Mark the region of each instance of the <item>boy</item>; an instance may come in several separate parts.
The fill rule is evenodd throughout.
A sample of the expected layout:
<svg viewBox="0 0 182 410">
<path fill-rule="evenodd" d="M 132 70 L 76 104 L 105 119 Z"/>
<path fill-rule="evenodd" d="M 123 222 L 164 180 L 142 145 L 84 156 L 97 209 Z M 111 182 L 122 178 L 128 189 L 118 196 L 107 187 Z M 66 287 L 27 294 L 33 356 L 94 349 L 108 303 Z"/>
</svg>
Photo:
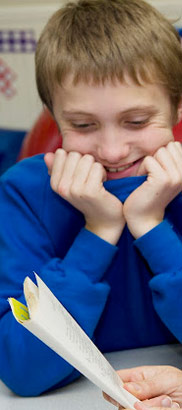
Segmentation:
<svg viewBox="0 0 182 410">
<path fill-rule="evenodd" d="M 12 316 L 7 300 L 11 295 L 23 302 L 22 282 L 27 275 L 33 278 L 33 270 L 39 275 L 92 339 L 102 352 L 175 342 L 182 339 L 181 304 L 182 274 L 182 221 L 181 214 L 182 198 L 180 192 L 182 188 L 182 150 L 180 144 L 173 141 L 172 127 L 181 117 L 182 69 L 182 52 L 178 35 L 169 22 L 143 0 L 79 0 L 72 4 L 68 4 L 51 18 L 41 35 L 36 54 L 36 73 L 38 90 L 43 102 L 53 114 L 61 130 L 63 141 L 62 149 L 46 155 L 45 160 L 41 155 L 21 162 L 2 176 L 0 192 L 1 220 L 0 250 L 1 254 L 0 291 L 0 377 L 12 390 L 21 395 L 37 395 L 45 391 L 65 385 L 78 377 L 78 372 L 19 325 Z"/>
</svg>

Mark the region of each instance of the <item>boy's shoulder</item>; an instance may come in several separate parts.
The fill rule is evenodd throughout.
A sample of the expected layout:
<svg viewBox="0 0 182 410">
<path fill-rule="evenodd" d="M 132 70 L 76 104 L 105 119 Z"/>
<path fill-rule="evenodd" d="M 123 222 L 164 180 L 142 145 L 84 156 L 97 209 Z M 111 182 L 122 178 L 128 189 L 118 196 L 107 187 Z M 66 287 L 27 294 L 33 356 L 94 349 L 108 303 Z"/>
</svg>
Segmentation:
<svg viewBox="0 0 182 410">
<path fill-rule="evenodd" d="M 50 184 L 50 179 L 46 165 L 44 161 L 44 154 L 40 154 L 29 158 L 24 159 L 14 165 L 10 168 L 1 176 L 0 181 L 0 185 L 8 189 L 8 187 L 16 190 L 17 192 L 32 193 L 40 195 L 42 189 L 45 184 Z"/>
<path fill-rule="evenodd" d="M 50 179 L 47 168 L 44 161 L 44 154 L 40 154 L 35 156 L 25 159 L 17 163 L 10 168 L 1 176 L 0 181 L 0 195 L 4 205 L 8 200 L 9 204 L 11 202 L 18 204 L 21 208 L 22 202 L 29 204 L 30 207 L 34 208 L 34 205 L 39 208 L 43 201 L 45 191 L 50 185 Z"/>
<path fill-rule="evenodd" d="M 0 207 L 6 206 L 10 203 L 20 209 L 30 209 L 42 219 L 46 219 L 48 215 L 55 214 L 57 219 L 57 214 L 64 213 L 64 215 L 70 217 L 70 214 L 79 214 L 79 212 L 70 204 L 51 189 L 50 182 L 50 178 L 47 167 L 44 161 L 44 154 L 39 154 L 23 160 L 17 163 L 6 171 L 0 178 Z"/>
<path fill-rule="evenodd" d="M 25 226 L 25 221 L 33 221 L 34 227 L 40 226 L 41 225 L 48 234 L 56 249 L 60 252 L 58 245 L 64 232 L 64 244 L 61 251 L 62 253 L 67 245 L 75 236 L 83 225 L 84 221 L 82 215 L 66 201 L 52 190 L 50 184 L 50 177 L 45 163 L 43 154 L 40 154 L 33 157 L 23 160 L 16 164 L 3 174 L 0 179 L 0 215 L 7 215 L 7 208 L 8 210 L 8 220 L 10 221 L 12 217 L 19 215 L 19 222 Z"/>
<path fill-rule="evenodd" d="M 6 184 L 7 183 L 20 183 L 20 184 L 26 181 L 26 185 L 30 180 L 31 184 L 34 182 L 34 178 L 37 182 L 40 180 L 44 177 L 44 178 L 48 177 L 47 167 L 46 166 L 44 160 L 44 154 L 39 154 L 22 160 L 14 165 L 5 172 L 1 177 L 1 182 Z"/>
</svg>

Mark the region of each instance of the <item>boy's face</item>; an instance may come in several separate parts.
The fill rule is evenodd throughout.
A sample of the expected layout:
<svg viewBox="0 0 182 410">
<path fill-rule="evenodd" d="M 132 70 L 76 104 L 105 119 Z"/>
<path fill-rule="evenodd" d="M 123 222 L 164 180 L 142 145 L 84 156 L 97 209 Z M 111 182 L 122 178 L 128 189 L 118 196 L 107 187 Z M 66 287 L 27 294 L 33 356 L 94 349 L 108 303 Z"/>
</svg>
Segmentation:
<svg viewBox="0 0 182 410">
<path fill-rule="evenodd" d="M 110 81 L 103 85 L 94 85 L 81 82 L 74 86 L 71 78 L 68 78 L 63 87 L 58 86 L 54 96 L 54 101 L 53 108 L 55 117 L 60 127 L 63 139 L 62 147 L 68 152 L 72 151 L 76 151 L 84 155 L 88 153 L 92 155 L 96 161 L 100 163 L 105 167 L 108 180 L 133 176 L 137 176 L 138 171 L 141 163 L 146 156 L 154 154 L 161 146 L 165 146 L 173 139 L 171 106 L 169 98 L 165 90 L 161 87 L 157 85 L 147 84 L 140 86 L 135 84 L 131 79 L 127 78 L 127 82 L 123 83 L 117 82 L 113 85 Z"/>
</svg>

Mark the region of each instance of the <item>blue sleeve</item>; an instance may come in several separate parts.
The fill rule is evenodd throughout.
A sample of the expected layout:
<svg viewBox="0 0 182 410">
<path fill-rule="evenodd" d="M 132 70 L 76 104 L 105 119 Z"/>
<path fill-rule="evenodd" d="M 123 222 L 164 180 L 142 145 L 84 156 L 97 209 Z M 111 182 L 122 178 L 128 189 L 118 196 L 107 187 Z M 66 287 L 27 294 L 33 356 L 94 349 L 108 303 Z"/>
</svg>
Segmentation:
<svg viewBox="0 0 182 410">
<path fill-rule="evenodd" d="M 153 274 L 150 283 L 154 306 L 161 319 L 178 340 L 182 343 L 182 241 L 169 222 L 165 220 L 152 230 L 135 241 L 135 245 L 141 253 L 147 262 Z"/>
<path fill-rule="evenodd" d="M 82 227 L 67 253 L 63 259 L 57 258 L 55 248 L 50 236 L 41 220 L 41 210 L 44 206 L 42 198 L 44 176 L 38 162 L 32 160 L 27 167 L 21 163 L 12 168 L 2 179 L 0 187 L 0 273 L 0 377 L 8 387 L 18 394 L 24 396 L 35 396 L 54 387 L 63 385 L 78 377 L 78 373 L 66 362 L 24 328 L 15 321 L 7 301 L 8 297 L 13 297 L 24 303 L 23 282 L 27 275 L 34 281 L 33 269 L 38 274 L 91 338 L 105 306 L 109 291 L 109 286 L 104 281 L 103 277 L 116 252 L 117 248 L 104 241 Z M 24 195 L 23 190 L 26 186 L 29 193 L 29 200 Z M 62 236 L 63 242 L 65 233 L 63 231 Z M 29 202 L 32 196 L 32 204 Z M 30 172 L 32 166 L 34 171 Z"/>
</svg>

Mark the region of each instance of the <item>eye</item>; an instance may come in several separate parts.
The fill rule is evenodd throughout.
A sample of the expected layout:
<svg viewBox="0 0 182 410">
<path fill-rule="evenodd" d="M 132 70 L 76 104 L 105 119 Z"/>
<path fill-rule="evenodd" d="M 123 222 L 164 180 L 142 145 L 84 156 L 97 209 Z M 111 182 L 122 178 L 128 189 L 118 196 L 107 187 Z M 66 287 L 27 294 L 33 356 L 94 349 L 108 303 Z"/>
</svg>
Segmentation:
<svg viewBox="0 0 182 410">
<path fill-rule="evenodd" d="M 129 126 L 136 128 L 139 128 L 144 126 L 149 123 L 147 122 L 149 121 L 148 118 L 143 120 L 130 121 L 126 121 L 125 123 L 128 127 Z"/>
<path fill-rule="evenodd" d="M 96 123 L 76 123 L 72 122 L 71 124 L 73 128 L 81 131 L 85 131 L 86 133 L 86 131 L 95 130 L 96 128 Z"/>
<path fill-rule="evenodd" d="M 84 123 L 78 124 L 72 123 L 72 126 L 75 128 L 87 128 L 93 125 L 92 123 Z"/>
</svg>

